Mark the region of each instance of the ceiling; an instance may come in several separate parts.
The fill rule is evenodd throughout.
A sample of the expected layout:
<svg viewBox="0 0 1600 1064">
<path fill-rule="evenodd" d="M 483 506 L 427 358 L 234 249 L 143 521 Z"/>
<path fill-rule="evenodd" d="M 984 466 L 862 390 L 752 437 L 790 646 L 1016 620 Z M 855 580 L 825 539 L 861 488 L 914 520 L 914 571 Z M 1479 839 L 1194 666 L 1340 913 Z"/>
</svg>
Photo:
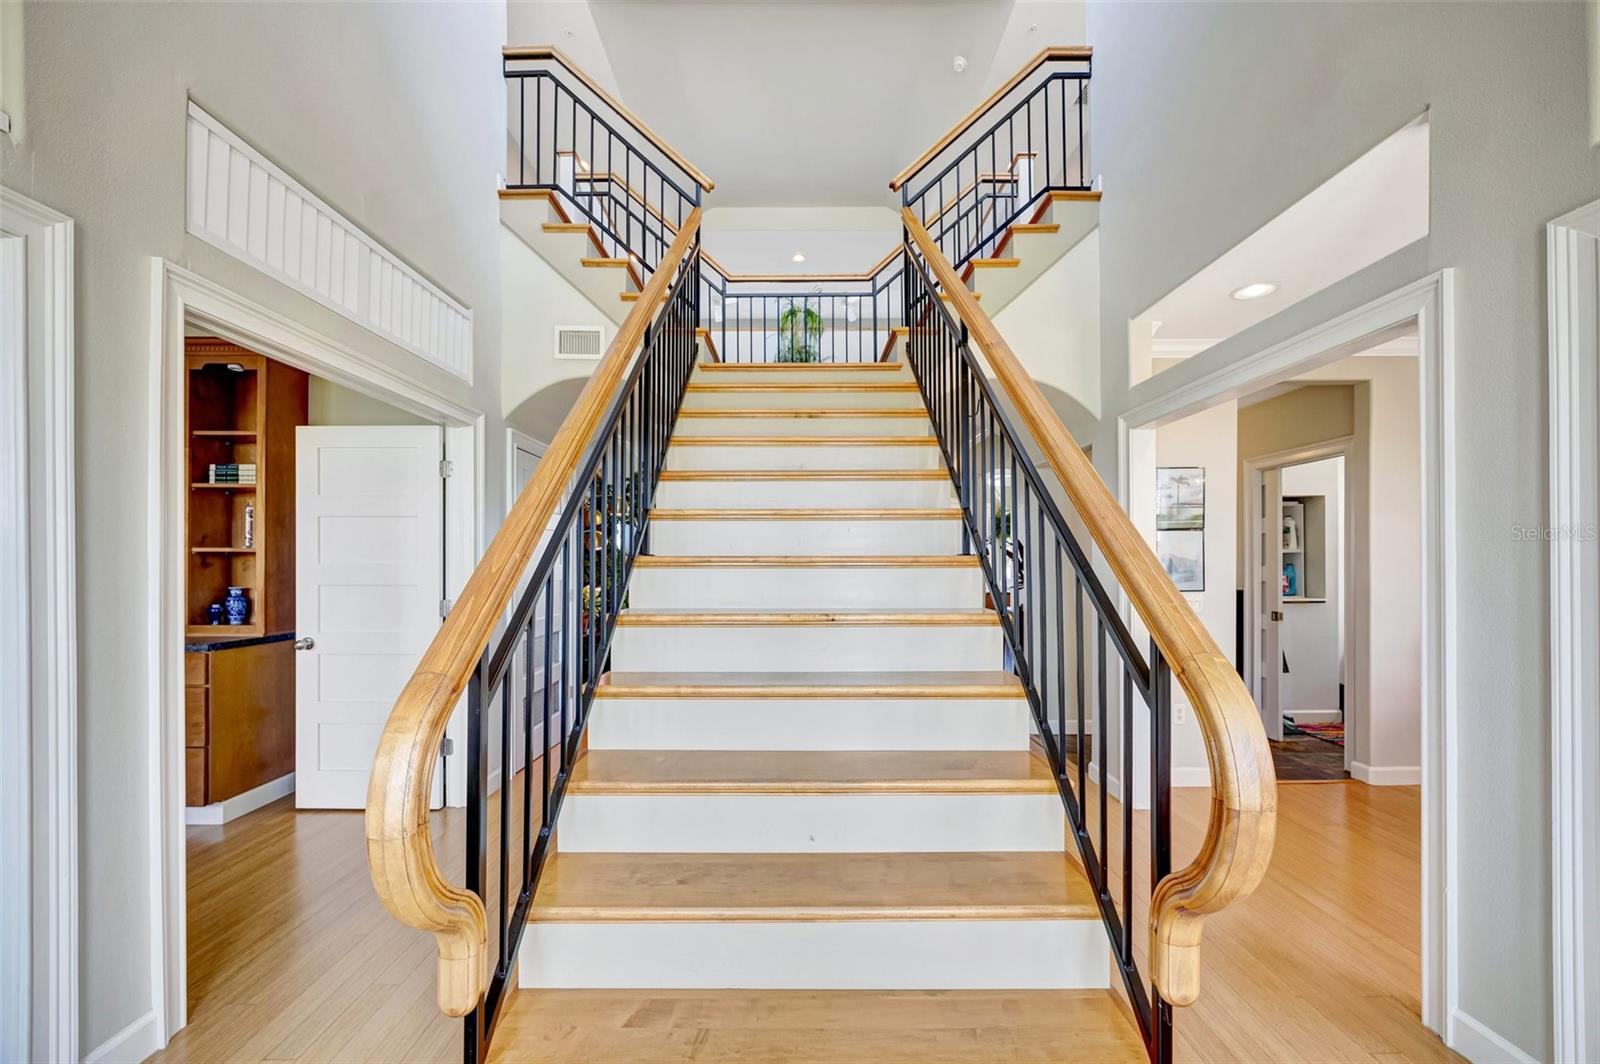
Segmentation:
<svg viewBox="0 0 1600 1064">
<path fill-rule="evenodd" d="M 716 182 L 715 206 L 898 206 L 886 182 L 1039 49 L 1048 45 L 1083 43 L 1084 4 L 1076 0 L 939 0 L 857 3 L 799 0 L 688 2 L 669 0 L 515 0 L 507 6 L 510 44 L 554 44 L 614 93 L 647 124 Z M 958 53 L 969 61 L 964 73 L 954 73 L 952 61 Z"/>
<path fill-rule="evenodd" d="M 1136 318 L 1135 326 L 1153 329 L 1152 351 L 1157 357 L 1189 355 L 1225 339 L 1427 235 L 1429 220 L 1429 133 L 1426 114 L 1389 137 L 1257 230 Z M 1240 302 L 1229 293 L 1254 281 L 1276 283 L 1278 290 L 1263 298 Z"/>
</svg>

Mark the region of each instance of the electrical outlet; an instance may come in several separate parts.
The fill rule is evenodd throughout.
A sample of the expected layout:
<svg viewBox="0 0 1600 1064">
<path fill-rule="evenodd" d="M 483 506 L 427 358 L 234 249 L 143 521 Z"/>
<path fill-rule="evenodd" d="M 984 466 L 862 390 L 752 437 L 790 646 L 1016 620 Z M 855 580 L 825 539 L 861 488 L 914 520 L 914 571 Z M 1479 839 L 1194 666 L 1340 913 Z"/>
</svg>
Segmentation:
<svg viewBox="0 0 1600 1064">
<path fill-rule="evenodd" d="M 1175 699 L 1173 703 L 1173 715 L 1174 723 L 1179 725 L 1187 723 L 1188 713 L 1188 707 L 1186 701 Z"/>
</svg>

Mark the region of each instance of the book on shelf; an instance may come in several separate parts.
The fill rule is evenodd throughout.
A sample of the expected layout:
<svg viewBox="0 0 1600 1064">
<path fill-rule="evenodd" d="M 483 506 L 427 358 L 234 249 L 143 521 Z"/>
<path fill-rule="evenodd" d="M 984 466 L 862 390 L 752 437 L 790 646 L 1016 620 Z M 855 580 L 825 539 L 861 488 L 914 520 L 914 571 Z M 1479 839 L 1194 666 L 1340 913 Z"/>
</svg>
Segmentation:
<svg viewBox="0 0 1600 1064">
<path fill-rule="evenodd" d="M 244 484 L 256 484 L 256 465 L 252 463 L 213 463 L 208 466 L 208 482 L 215 484 L 233 483 Z"/>
</svg>

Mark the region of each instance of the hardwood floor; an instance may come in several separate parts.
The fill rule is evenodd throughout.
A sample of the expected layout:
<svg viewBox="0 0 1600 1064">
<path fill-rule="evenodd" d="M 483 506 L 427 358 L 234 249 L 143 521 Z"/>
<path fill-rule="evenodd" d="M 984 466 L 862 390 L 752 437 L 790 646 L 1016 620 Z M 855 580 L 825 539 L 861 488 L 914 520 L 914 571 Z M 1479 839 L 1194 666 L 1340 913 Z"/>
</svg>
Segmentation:
<svg viewBox="0 0 1600 1064">
<path fill-rule="evenodd" d="M 190 1023 L 154 1061 L 459 1061 L 461 1024 L 435 1010 L 432 938 L 398 926 L 381 910 L 367 876 L 361 816 L 354 813 L 296 813 L 289 798 L 223 827 L 189 829 Z M 1256 895 L 1206 924 L 1201 1000 L 1176 1015 L 1179 1061 L 1458 1061 L 1420 1022 L 1419 858 L 1420 798 L 1417 788 L 1374 788 L 1353 782 L 1281 786 L 1278 837 L 1271 869 Z M 668 1061 L 881 1061 L 898 1058 L 925 1061 L 1059 1060 L 1072 1035 L 1048 1001 L 1000 992 L 898 994 L 878 1000 L 872 1013 L 849 1007 L 847 992 L 566 991 L 517 1011 L 534 1022 L 541 1062 L 616 1064 Z M 1199 846 L 1207 799 L 1201 790 L 1176 790 L 1174 857 L 1180 863 Z M 434 816 L 438 852 L 453 880 L 460 881 L 463 817 L 454 810 Z M 865 1040 L 874 1021 L 891 1028 L 875 1041 Z M 771 1040 L 779 1010 L 786 1026 Z"/>
</svg>

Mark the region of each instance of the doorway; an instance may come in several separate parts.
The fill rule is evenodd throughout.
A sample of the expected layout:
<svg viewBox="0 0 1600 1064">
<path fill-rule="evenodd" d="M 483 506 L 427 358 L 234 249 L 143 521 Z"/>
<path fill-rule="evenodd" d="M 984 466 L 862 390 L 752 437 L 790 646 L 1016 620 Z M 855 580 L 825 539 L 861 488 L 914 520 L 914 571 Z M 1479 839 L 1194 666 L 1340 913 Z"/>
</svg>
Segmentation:
<svg viewBox="0 0 1600 1064">
<path fill-rule="evenodd" d="M 1242 628 L 1252 635 L 1239 657 L 1247 684 L 1261 713 L 1280 782 L 1348 779 L 1350 749 L 1346 742 L 1348 637 L 1347 616 L 1349 506 L 1346 484 L 1346 439 L 1290 455 L 1244 459 L 1244 564 L 1240 574 L 1244 605 Z"/>
<path fill-rule="evenodd" d="M 1159 427 L 1309 375 L 1332 373 L 1329 367 L 1406 332 L 1416 336 L 1408 373 L 1411 456 L 1402 464 L 1419 475 L 1409 495 L 1416 517 L 1410 531 L 1385 544 L 1403 549 L 1384 552 L 1395 571 L 1370 561 L 1362 553 L 1367 531 L 1357 527 L 1349 538 L 1347 610 L 1357 618 L 1346 644 L 1347 732 L 1352 778 L 1369 784 L 1420 785 L 1417 796 L 1421 833 L 1421 996 L 1423 1024 L 1439 1034 L 1456 1008 L 1456 918 L 1446 902 L 1456 888 L 1457 819 L 1449 803 L 1454 736 L 1453 641 L 1447 621 L 1453 614 L 1454 565 L 1449 527 L 1454 522 L 1452 399 L 1447 383 L 1452 361 L 1453 281 L 1445 269 L 1272 345 L 1217 364 L 1198 353 L 1195 370 L 1175 375 L 1171 386 L 1144 389 L 1143 401 L 1119 416 L 1119 490 L 1135 520 L 1154 509 L 1144 487 L 1153 483 Z M 1362 743 L 1394 737 L 1360 730 L 1361 692 L 1373 682 L 1388 683 L 1390 666 L 1416 677 L 1416 764 L 1383 765 L 1363 757 Z M 1358 623 L 1361 616 L 1387 617 L 1400 602 L 1409 605 L 1418 621 L 1414 635 L 1404 641 L 1378 641 Z M 1352 497 L 1376 488 L 1361 480 L 1365 469 L 1383 468 L 1390 456 L 1375 446 L 1380 462 L 1357 462 L 1358 450 L 1347 461 L 1347 490 Z M 1224 648 L 1234 644 L 1236 605 L 1220 615 L 1212 608 L 1200 614 Z M 1366 652 L 1374 645 L 1387 652 L 1382 671 Z M 1371 425 L 1391 423 L 1373 413 Z"/>
<path fill-rule="evenodd" d="M 158 978 L 154 1005 L 163 1042 L 188 1023 L 191 987 L 203 1008 L 207 992 L 225 984 L 227 959 L 298 948 L 285 920 L 253 920 L 254 909 L 209 913 L 190 950 L 190 893 L 200 906 L 253 893 L 248 890 L 220 891 L 213 864 L 199 860 L 192 880 L 189 856 L 266 818 L 294 839 L 301 817 L 348 824 L 359 835 L 361 812 L 295 811 L 297 743 L 291 741 L 290 771 L 269 776 L 277 791 L 249 796 L 258 809 L 212 809 L 210 824 L 187 826 L 191 739 L 211 740 L 221 704 L 238 690 L 226 686 L 225 656 L 249 651 L 240 645 L 214 651 L 201 668 L 184 646 L 193 639 L 227 637 L 232 609 L 285 659 L 273 671 L 276 687 L 253 704 L 282 711 L 296 701 L 297 659 L 315 657 L 317 646 L 293 647 L 302 638 L 296 558 L 280 556 L 269 574 L 266 553 L 296 541 L 292 483 L 300 479 L 295 437 L 301 429 L 345 433 L 344 441 L 325 439 L 306 481 L 365 478 L 343 501 L 352 505 L 378 491 L 396 495 L 398 470 L 374 470 L 373 462 L 398 460 L 393 433 L 406 433 L 414 509 L 379 527 L 327 500 L 317 534 L 322 543 L 341 547 L 345 566 L 364 566 L 359 581 L 320 579 L 308 589 L 324 647 L 353 653 L 346 663 L 314 669 L 323 691 L 350 713 L 384 699 L 380 690 L 359 688 L 386 678 L 399 687 L 427 640 L 399 649 L 376 642 L 424 627 L 430 639 L 451 589 L 461 586 L 476 557 L 482 416 L 376 364 L 341 345 L 170 263 L 156 262 L 155 279 L 159 312 L 153 336 L 152 387 L 159 426 L 151 477 L 152 532 L 162 546 L 153 559 L 150 721 L 160 783 L 151 809 L 157 844 L 151 888 L 157 903 Z M 211 369 L 241 379 L 252 365 L 267 396 L 256 402 L 247 386 L 212 404 L 230 423 L 193 422 L 216 441 L 231 437 L 232 455 L 192 453 L 188 343 L 199 336 L 243 352 Z M 356 766 L 360 727 L 348 727 L 314 750 L 316 766 L 362 774 L 371 762 Z M 229 582 L 212 581 L 192 596 L 188 568 L 196 553 L 228 559 Z M 390 613 L 353 600 L 344 590 L 359 585 L 406 603 Z M 191 528 L 190 495 L 196 490 L 224 497 L 226 503 Z M 291 411 L 286 432 L 269 428 L 266 406 L 274 401 Z M 398 571 L 401 556 L 426 559 L 432 575 Z M 343 797 L 364 805 L 364 779 L 351 786 L 346 779 Z M 253 479 L 256 498 L 248 516 L 246 481 Z M 212 606 L 221 606 L 221 625 L 212 626 Z M 364 860 L 339 874 L 364 874 Z M 294 396 L 296 379 L 304 382 L 303 399 Z M 287 471 L 290 487 L 271 482 Z M 203 703 L 192 688 L 207 687 Z M 318 804 L 351 805 L 323 797 Z M 246 524 L 255 535 L 246 549 Z"/>
</svg>

